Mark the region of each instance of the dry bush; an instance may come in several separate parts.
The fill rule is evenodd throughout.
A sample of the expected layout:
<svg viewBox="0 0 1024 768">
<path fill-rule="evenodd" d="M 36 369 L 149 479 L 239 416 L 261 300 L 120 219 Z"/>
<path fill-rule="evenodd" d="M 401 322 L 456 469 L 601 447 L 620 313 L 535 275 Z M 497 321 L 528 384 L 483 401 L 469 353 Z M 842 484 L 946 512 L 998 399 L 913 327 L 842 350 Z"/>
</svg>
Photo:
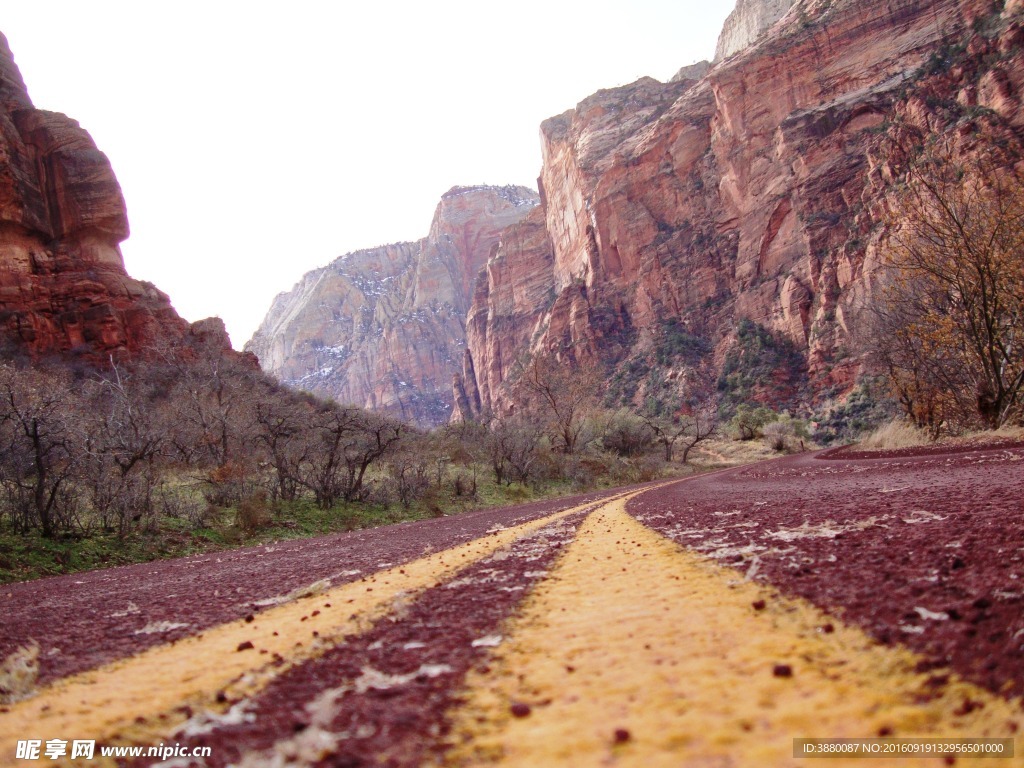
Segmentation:
<svg viewBox="0 0 1024 768">
<path fill-rule="evenodd" d="M 755 440 L 747 441 L 735 440 L 725 435 L 721 435 L 717 438 L 701 444 L 695 450 L 694 462 L 707 466 L 737 466 L 773 458 L 775 453 L 762 441 Z"/>
<path fill-rule="evenodd" d="M 860 441 L 860 446 L 865 449 L 890 450 L 924 445 L 933 441 L 926 430 L 917 427 L 902 419 L 897 419 L 882 425 L 870 433 Z"/>
<path fill-rule="evenodd" d="M 526 484 L 537 479 L 544 474 L 545 453 L 542 449 L 542 433 L 539 426 L 529 419 L 519 417 L 493 418 L 487 438 L 487 446 L 489 462 L 494 473 L 496 484 L 507 486 L 516 481 Z"/>
<path fill-rule="evenodd" d="M 613 475 L 614 479 L 629 484 L 633 484 L 651 481 L 663 476 L 667 463 L 660 455 L 647 455 L 633 458 L 629 458 L 619 462 Z"/>
<path fill-rule="evenodd" d="M 389 493 L 401 503 L 404 508 L 408 509 L 412 503 L 422 498 L 430 487 L 430 459 L 415 451 L 407 450 L 397 452 L 387 464 L 388 476 L 386 484 Z"/>
<path fill-rule="evenodd" d="M 1024 440 L 1024 426 L 1009 425 L 1005 425 L 988 436 L 1003 437 L 1018 440 Z"/>
<path fill-rule="evenodd" d="M 171 518 L 187 520 L 192 528 L 197 529 L 208 527 L 210 514 L 216 511 L 216 507 L 212 507 L 198 490 L 191 487 L 172 483 L 165 480 L 160 482 L 154 491 L 155 508 L 161 514 Z"/>
<path fill-rule="evenodd" d="M 271 511 L 265 494 L 261 491 L 241 499 L 236 508 L 236 523 L 245 535 L 250 536 L 254 534 L 259 530 L 268 526 L 272 523 Z"/>
<path fill-rule="evenodd" d="M 606 450 L 611 451 L 621 457 L 635 457 L 644 454 L 650 446 L 654 438 L 654 434 L 651 429 L 640 416 L 627 409 L 622 409 L 603 416 L 603 425 L 597 430 L 601 436 L 601 444 Z"/>
<path fill-rule="evenodd" d="M 558 456 L 558 461 L 553 464 L 558 476 L 572 484 L 575 489 L 582 490 L 592 488 L 601 477 L 613 477 L 616 465 L 621 461 L 613 455 L 588 452 L 568 457 Z"/>
<path fill-rule="evenodd" d="M 453 494 L 457 497 L 477 498 L 478 483 L 475 470 L 471 473 L 467 472 L 459 471 L 452 477 L 452 488 Z"/>
<path fill-rule="evenodd" d="M 776 421 L 765 424 L 761 429 L 762 435 L 765 442 L 774 452 L 783 452 L 787 450 L 792 442 L 795 438 L 795 431 L 793 425 L 787 421 Z"/>
</svg>

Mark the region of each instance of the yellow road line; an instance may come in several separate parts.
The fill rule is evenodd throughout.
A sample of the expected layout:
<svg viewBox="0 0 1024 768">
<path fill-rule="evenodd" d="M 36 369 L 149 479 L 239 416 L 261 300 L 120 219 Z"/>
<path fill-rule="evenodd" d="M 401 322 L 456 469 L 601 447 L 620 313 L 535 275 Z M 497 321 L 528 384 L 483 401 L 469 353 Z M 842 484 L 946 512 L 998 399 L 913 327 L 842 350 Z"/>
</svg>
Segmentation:
<svg viewBox="0 0 1024 768">
<path fill-rule="evenodd" d="M 13 758 L 18 738 L 94 738 L 99 743 L 158 743 L 186 720 L 183 708 L 225 710 L 216 701 L 218 692 L 226 691 L 229 699 L 253 694 L 283 670 L 322 653 L 346 635 L 361 632 L 409 595 L 451 577 L 454 573 L 550 523 L 594 506 L 593 501 L 471 541 L 386 571 L 260 612 L 253 621 L 238 620 L 214 627 L 175 643 L 151 648 L 138 655 L 54 682 L 31 698 L 13 705 L 0 719 L 0 765 Z"/>
<path fill-rule="evenodd" d="M 891 733 L 895 737 L 1013 737 L 1012 728 L 1024 722 L 1020 707 L 961 681 L 951 681 L 935 699 L 926 675 L 913 672 L 919 658 L 907 650 L 879 646 L 857 629 L 841 625 L 803 601 L 784 598 L 764 586 L 742 581 L 737 573 L 684 550 L 628 516 L 621 500 L 604 505 L 587 518 L 575 539 L 505 630 L 506 643 L 497 648 L 489 670 L 471 672 L 455 721 L 447 765 L 564 766 L 815 766 L 793 758 L 793 738 L 862 738 Z M 943 765 L 941 758 L 898 760 L 900 766 Z M 1019 758 L 981 761 L 980 765 L 1022 765 Z M 766 600 L 760 612 L 751 604 Z M 829 758 L 828 767 L 844 762 Z"/>
</svg>

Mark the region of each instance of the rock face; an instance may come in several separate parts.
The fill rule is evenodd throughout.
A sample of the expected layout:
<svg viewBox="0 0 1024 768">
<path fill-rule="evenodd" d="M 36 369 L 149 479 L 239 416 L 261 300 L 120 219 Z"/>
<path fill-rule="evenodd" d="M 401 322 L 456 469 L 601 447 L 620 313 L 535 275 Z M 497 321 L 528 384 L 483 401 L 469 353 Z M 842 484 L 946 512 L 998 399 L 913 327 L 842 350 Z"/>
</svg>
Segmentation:
<svg viewBox="0 0 1024 768">
<path fill-rule="evenodd" d="M 695 370 L 722 373 L 718 388 L 734 402 L 750 401 L 811 412 L 822 400 L 847 393 L 864 369 L 858 336 L 875 287 L 875 269 L 890 232 L 889 201 L 902 173 L 892 140 L 901 136 L 918 145 L 937 132 L 955 135 L 966 150 L 980 120 L 1008 146 L 1024 149 L 1024 3 L 979 0 L 741 0 L 722 32 L 716 64 L 683 68 L 668 84 L 649 79 L 597 93 L 541 125 L 540 207 L 510 204 L 515 214 L 471 237 L 451 222 L 457 196 L 479 198 L 480 190 L 446 194 L 427 240 L 352 255 L 306 277 L 294 291 L 279 298 L 251 347 L 281 377 L 362 405 L 389 410 L 427 422 L 514 410 L 517 365 L 535 355 L 552 356 L 603 382 L 608 405 L 639 404 L 691 386 Z M 769 357 L 786 365 L 766 373 L 761 362 Z M 771 355 L 758 359 L 757 345 L 770 345 Z M 722 383 L 746 387 L 740 398 Z M 461 215 L 477 220 L 471 205 Z"/>
<path fill-rule="evenodd" d="M 150 284 L 135 280 L 126 273 L 119 245 L 129 233 L 124 200 L 108 160 L 78 123 L 62 114 L 34 109 L 5 38 L 0 34 L 0 342 L 9 354 L 27 353 L 33 357 L 74 355 L 92 362 L 137 356 L 167 341 L 187 338 L 190 326 L 176 314 L 167 296 Z M 224 334 L 223 346 L 231 347 Z"/>
<path fill-rule="evenodd" d="M 741 1 L 723 33 L 718 62 L 705 76 L 662 84 L 649 79 L 598 93 L 542 125 L 541 209 L 502 235 L 501 243 L 477 285 L 467 323 L 469 357 L 454 388 L 456 399 L 472 412 L 475 392 L 482 409 L 508 410 L 514 403 L 506 390 L 511 363 L 528 353 L 552 353 L 609 382 L 631 370 L 640 359 L 668 358 L 695 336 L 708 342 L 721 365 L 740 319 L 752 320 L 787 340 L 807 359 L 815 393 L 848 389 L 861 361 L 853 354 L 861 311 L 872 295 L 872 269 L 885 236 L 885 199 L 893 179 L 892 163 L 880 149 L 894 122 L 913 122 L 925 137 L 930 130 L 969 123 L 982 107 L 1016 142 L 1021 138 L 1024 59 L 1019 4 L 999 10 L 986 0 L 804 0 L 788 14 L 792 2 Z M 645 383 L 628 396 L 642 403 Z M 948 105 L 946 116 L 938 117 L 936 104 Z"/>
<path fill-rule="evenodd" d="M 280 294 L 246 349 L 256 354 L 265 370 L 287 383 L 349 403 L 389 412 L 427 425 L 448 421 L 453 408 L 452 377 L 463 370 L 467 317 L 476 275 L 492 255 L 502 231 L 525 218 L 538 206 L 537 194 L 523 187 L 456 187 L 442 196 L 427 237 L 414 243 L 401 243 L 344 255 L 325 267 L 308 273 L 290 292 Z"/>
<path fill-rule="evenodd" d="M 554 259 L 543 208 L 537 206 L 522 221 L 505 230 L 493 256 L 479 274 L 466 325 L 467 346 L 461 376 L 456 376 L 453 387 L 457 419 L 477 418 L 483 410 L 490 409 L 502 395 L 502 385 L 513 371 L 516 363 L 532 350 L 535 340 L 542 337 L 556 297 L 554 285 Z"/>
<path fill-rule="evenodd" d="M 689 65 L 683 67 L 671 78 L 671 82 L 677 82 L 685 80 L 698 80 L 702 78 L 707 74 L 711 67 L 711 62 L 705 60 Z"/>
<path fill-rule="evenodd" d="M 793 5 L 807 0 L 738 0 L 737 6 L 726 19 L 716 47 L 715 61 L 717 62 L 745 49 L 755 42 L 788 12 Z"/>
</svg>

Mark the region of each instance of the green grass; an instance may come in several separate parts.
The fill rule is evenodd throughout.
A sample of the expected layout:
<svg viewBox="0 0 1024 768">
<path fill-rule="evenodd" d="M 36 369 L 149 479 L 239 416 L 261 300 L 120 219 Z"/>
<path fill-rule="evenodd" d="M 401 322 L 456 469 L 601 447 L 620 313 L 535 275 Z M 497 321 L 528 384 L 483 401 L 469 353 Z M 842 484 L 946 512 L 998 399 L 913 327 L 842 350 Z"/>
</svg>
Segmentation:
<svg viewBox="0 0 1024 768">
<path fill-rule="evenodd" d="M 93 532 L 88 535 L 66 535 L 46 540 L 37 531 L 19 535 L 0 526 L 0 584 L 116 566 L 218 551 L 368 528 L 465 512 L 474 509 L 512 505 L 579 493 L 580 489 L 565 481 L 551 481 L 538 488 L 515 483 L 510 486 L 498 485 L 481 471 L 475 497 L 454 497 L 447 493 L 427 497 L 404 508 L 399 504 L 388 505 L 369 503 L 341 504 L 329 510 L 321 510 L 309 498 L 268 507 L 270 514 L 267 524 L 248 534 L 239 525 L 235 508 L 218 509 L 207 513 L 201 526 L 191 525 L 186 518 L 163 516 L 150 523 L 147 530 L 136 530 L 121 538 L 109 533 Z M 609 486 L 608 482 L 598 482 L 597 486 Z"/>
<path fill-rule="evenodd" d="M 106 534 L 94 534 L 88 537 L 66 536 L 46 540 L 37 532 L 22 535 L 3 530 L 0 534 L 0 583 L 6 583 L 146 561 L 191 554 L 201 551 L 207 551 L 210 547 L 199 544 L 193 538 L 170 532 L 158 534 L 135 533 L 124 538 Z"/>
<path fill-rule="evenodd" d="M 387 524 L 420 517 L 416 511 L 386 510 L 369 505 L 350 505 L 322 511 L 311 502 L 303 500 L 285 505 L 273 514 L 270 524 L 247 536 L 235 521 L 235 509 L 216 510 L 201 527 L 192 527 L 182 518 L 161 517 L 149 530 L 136 530 L 121 538 L 113 534 L 93 533 L 87 536 L 68 535 L 46 540 L 37 531 L 22 535 L 0 529 L 0 584 L 69 573 L 203 553 Z"/>
<path fill-rule="evenodd" d="M 510 506 L 615 487 L 631 482 L 623 475 L 609 471 L 609 465 L 598 462 L 585 482 L 551 478 L 537 484 L 495 484 L 492 473 L 482 465 L 476 465 L 477 488 L 474 496 L 454 496 L 450 476 L 440 489 L 434 488 L 407 508 L 397 503 L 347 503 L 323 511 L 309 498 L 275 505 L 258 501 L 264 523 L 247 532 L 240 524 L 241 514 L 233 507 L 207 510 L 202 516 L 161 516 L 121 538 L 95 529 L 88 535 L 66 535 L 46 540 L 37 531 L 19 535 L 0 524 L 0 584 L 29 580 L 56 575 L 273 543 L 467 512 L 476 509 Z M 705 468 L 675 464 L 661 469 L 664 477 L 687 475 Z"/>
</svg>

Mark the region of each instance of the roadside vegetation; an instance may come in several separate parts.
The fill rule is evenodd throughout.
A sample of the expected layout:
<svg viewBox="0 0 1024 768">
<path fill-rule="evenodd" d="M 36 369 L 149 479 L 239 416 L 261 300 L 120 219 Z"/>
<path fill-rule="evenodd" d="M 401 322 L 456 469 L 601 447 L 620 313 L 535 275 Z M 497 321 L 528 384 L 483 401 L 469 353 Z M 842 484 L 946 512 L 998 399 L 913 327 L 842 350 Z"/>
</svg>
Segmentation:
<svg viewBox="0 0 1024 768">
<path fill-rule="evenodd" d="M 471 421 L 426 430 L 377 414 L 278 386 L 243 358 L 200 346 L 164 351 L 149 362 L 99 369 L 80 366 L 0 363 L 0 583 L 383 525 L 650 481 L 814 447 L 806 422 L 765 407 L 740 404 L 727 414 L 708 359 L 710 346 L 675 332 L 689 365 L 637 408 L 600 402 L 601 383 L 550 357 L 525 361 L 515 373 L 516 402 L 526 405 L 506 414 L 486 413 Z M 661 365 L 670 367 L 674 356 L 662 354 Z"/>
<path fill-rule="evenodd" d="M 1024 442 L 1024 427 L 1012 426 L 1004 426 L 996 430 L 968 431 L 954 435 L 945 435 L 935 438 L 927 431 L 916 427 L 904 418 L 898 418 L 880 426 L 856 442 L 859 449 L 870 451 L 890 451 L 939 445 L 949 448 L 965 448 Z"/>
<path fill-rule="evenodd" d="M 887 374 L 894 395 L 909 423 L 933 438 L 980 429 L 994 430 L 1020 422 L 1024 414 L 1024 176 L 1019 172 L 1021 157 L 1015 146 L 983 121 L 968 120 L 956 126 L 957 131 L 928 137 L 907 126 L 897 126 L 886 150 L 903 165 L 894 193 L 888 238 L 883 249 L 882 289 L 873 309 L 873 321 L 868 345 L 877 366 Z"/>
<path fill-rule="evenodd" d="M 194 348 L 167 351 L 154 362 L 98 370 L 82 366 L 0 363 L 0 581 L 11 581 L 426 518 L 647 481 L 692 472 L 699 448 L 720 434 L 717 413 L 700 402 L 681 402 L 644 412 L 599 407 L 595 386 L 549 361 L 537 360 L 522 369 L 520 382 L 533 406 L 511 415 L 487 414 L 476 421 L 423 430 L 382 415 L 295 392 L 273 382 L 239 356 L 224 355 L 221 349 Z M 699 457 L 710 464 L 722 460 L 713 453 Z"/>
</svg>

